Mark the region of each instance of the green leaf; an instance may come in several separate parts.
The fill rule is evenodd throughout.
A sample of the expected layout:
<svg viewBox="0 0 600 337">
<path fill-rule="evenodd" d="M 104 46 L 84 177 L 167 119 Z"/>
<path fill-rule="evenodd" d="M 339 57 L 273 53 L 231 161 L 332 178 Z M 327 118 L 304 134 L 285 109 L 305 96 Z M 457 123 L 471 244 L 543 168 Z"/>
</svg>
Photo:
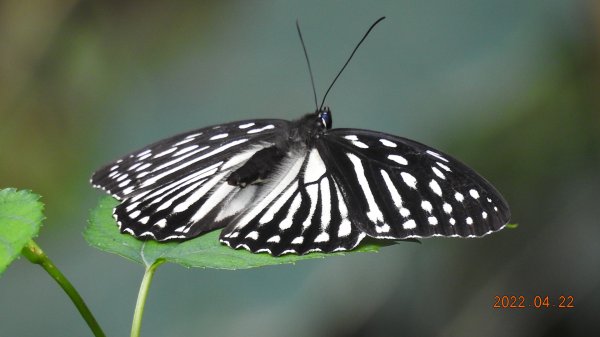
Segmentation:
<svg viewBox="0 0 600 337">
<path fill-rule="evenodd" d="M 37 235 L 44 217 L 43 212 L 44 205 L 39 200 L 40 196 L 25 190 L 18 191 L 14 188 L 0 189 L 0 276 L 11 262 L 15 260 L 19 255 L 24 246 L 33 238 Z"/>
<path fill-rule="evenodd" d="M 119 202 L 109 197 L 103 197 L 98 205 L 91 213 L 89 224 L 84 233 L 86 240 L 93 246 L 99 249 L 116 254 L 149 267 L 154 261 L 161 260 L 178 264 L 188 267 L 212 268 L 233 270 L 280 264 L 293 263 L 302 260 L 343 255 L 354 252 L 376 252 L 381 247 L 391 243 L 384 241 L 363 244 L 351 252 L 327 254 L 321 253 L 312 253 L 304 255 L 294 255 L 290 254 L 279 257 L 274 257 L 265 253 L 254 254 L 244 250 L 235 250 L 221 244 L 218 239 L 220 231 L 213 231 L 188 241 L 180 242 L 159 243 L 155 241 L 141 241 L 128 234 L 121 234 L 115 221 L 112 217 L 112 210 Z"/>
<path fill-rule="evenodd" d="M 518 228 L 519 225 L 516 223 L 512 224 L 508 223 L 510 224 L 506 224 L 506 228 L 510 229 L 514 229 Z"/>
</svg>

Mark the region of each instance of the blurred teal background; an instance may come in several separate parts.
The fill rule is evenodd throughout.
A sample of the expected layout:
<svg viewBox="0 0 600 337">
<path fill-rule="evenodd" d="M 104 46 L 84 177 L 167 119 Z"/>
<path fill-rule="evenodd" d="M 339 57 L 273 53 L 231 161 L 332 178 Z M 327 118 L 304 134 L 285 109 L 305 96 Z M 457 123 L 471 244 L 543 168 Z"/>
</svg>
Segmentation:
<svg viewBox="0 0 600 337">
<path fill-rule="evenodd" d="M 22 1 L 0 1 L 0 187 L 28 188 L 42 195 L 48 218 L 37 241 L 80 291 L 109 336 L 127 336 L 143 267 L 89 247 L 81 236 L 89 212 L 103 193 L 92 189 L 87 180 L 96 168 L 144 145 L 182 131 L 234 120 L 270 117 L 292 119 L 314 109 L 307 69 L 293 22 L 299 18 L 312 62 L 320 96 L 368 26 L 380 16 L 387 16 L 366 41 L 327 99 L 337 127 L 354 127 L 378 130 L 412 138 L 455 155 L 493 182 L 510 203 L 517 227 L 480 239 L 427 239 L 420 244 L 406 243 L 384 248 L 377 254 L 359 254 L 287 265 L 239 271 L 187 269 L 171 264 L 159 268 L 151 288 L 143 324 L 142 336 L 600 336 L 600 177 L 600 4 L 595 0 L 315 1 L 232 1 L 164 2 Z M 0 336 L 91 336 L 89 330 L 61 290 L 41 269 L 21 259 L 12 265 L 0 279 Z M 556 301 L 561 294 L 574 296 L 576 309 L 492 309 L 495 295 L 547 296 Z"/>
</svg>

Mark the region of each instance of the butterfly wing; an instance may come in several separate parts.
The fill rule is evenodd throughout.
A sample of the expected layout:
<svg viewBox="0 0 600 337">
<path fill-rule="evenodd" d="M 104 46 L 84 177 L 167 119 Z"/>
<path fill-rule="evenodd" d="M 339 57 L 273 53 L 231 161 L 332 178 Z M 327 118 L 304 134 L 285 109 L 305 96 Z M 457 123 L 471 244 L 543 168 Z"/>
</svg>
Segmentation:
<svg viewBox="0 0 600 337">
<path fill-rule="evenodd" d="M 121 202 L 113 212 L 122 232 L 127 232 L 137 237 L 148 236 L 160 241 L 175 239 L 187 239 L 221 226 L 226 219 L 241 211 L 253 197 L 252 188 L 248 189 L 237 198 L 237 203 L 229 203 L 240 191 L 239 187 L 229 185 L 226 180 L 230 173 L 245 163 L 255 152 L 279 142 L 289 127 L 289 122 L 282 120 L 261 120 L 241 121 L 209 127 L 184 133 L 155 143 L 128 155 L 96 171 L 91 178 L 91 183 L 96 187 L 103 189 Z"/>
<path fill-rule="evenodd" d="M 493 186 L 470 168 L 448 155 L 420 143 L 403 138 L 373 131 L 352 129 L 333 129 L 317 141 L 317 148 L 348 206 L 350 221 L 371 237 L 399 239 L 438 236 L 479 237 L 503 228 L 510 218 L 510 210 L 505 200 Z"/>
<path fill-rule="evenodd" d="M 364 233 L 351 223 L 348 217 L 349 210 L 342 196 L 342 191 L 327 169 L 318 151 L 313 148 L 293 153 L 281 163 L 277 173 L 256 195 L 255 201 L 247 207 L 247 211 L 236 217 L 221 233 L 220 241 L 235 249 L 244 248 L 253 252 L 267 252 L 276 256 L 288 253 L 304 254 L 313 251 L 330 252 L 353 249 L 365 237 Z"/>
</svg>

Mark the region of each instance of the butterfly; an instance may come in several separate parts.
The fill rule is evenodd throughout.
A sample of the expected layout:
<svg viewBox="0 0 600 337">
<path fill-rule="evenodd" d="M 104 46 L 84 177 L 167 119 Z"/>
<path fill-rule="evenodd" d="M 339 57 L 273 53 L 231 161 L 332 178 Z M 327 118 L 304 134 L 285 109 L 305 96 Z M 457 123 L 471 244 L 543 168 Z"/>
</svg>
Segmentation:
<svg viewBox="0 0 600 337">
<path fill-rule="evenodd" d="M 123 157 L 96 171 L 91 178 L 92 185 L 105 191 L 121 202 L 112 211 L 121 232 L 140 238 L 160 241 L 189 240 L 212 230 L 221 229 L 220 242 L 234 249 L 243 248 L 255 253 L 265 252 L 275 256 L 291 253 L 334 252 L 354 249 L 366 236 L 377 239 L 402 239 L 438 236 L 453 237 L 479 237 L 502 229 L 510 218 L 509 206 L 503 197 L 491 184 L 469 167 L 447 154 L 412 140 L 380 132 L 358 129 L 332 129 L 332 111 L 322 104 L 315 111 L 293 121 L 277 119 L 253 119 L 212 126 L 180 134 L 157 142 Z M 346 66 L 359 45 L 380 19 L 371 26 L 342 69 Z"/>
</svg>

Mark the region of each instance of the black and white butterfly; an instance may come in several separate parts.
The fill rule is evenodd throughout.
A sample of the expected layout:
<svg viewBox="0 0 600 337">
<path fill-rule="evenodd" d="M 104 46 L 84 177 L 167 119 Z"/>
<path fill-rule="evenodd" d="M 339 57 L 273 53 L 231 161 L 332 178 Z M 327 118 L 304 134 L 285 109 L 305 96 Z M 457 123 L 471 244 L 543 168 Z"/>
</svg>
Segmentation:
<svg viewBox="0 0 600 337">
<path fill-rule="evenodd" d="M 206 232 L 222 228 L 219 241 L 235 249 L 244 248 L 253 252 L 265 252 L 277 256 L 288 253 L 304 254 L 312 251 L 333 252 L 353 249 L 366 237 L 389 239 L 421 238 L 435 236 L 462 237 L 480 237 L 503 228 L 510 218 L 509 208 L 505 200 L 493 186 L 471 169 L 447 154 L 411 140 L 379 132 L 357 129 L 332 129 L 332 114 L 328 108 L 319 108 L 295 121 L 275 119 L 246 120 L 208 127 L 181 134 L 158 142 L 125 156 L 95 172 L 91 180 L 95 187 L 101 188 L 121 202 L 113 212 L 121 231 L 139 238 L 161 241 L 192 239 Z"/>
</svg>

